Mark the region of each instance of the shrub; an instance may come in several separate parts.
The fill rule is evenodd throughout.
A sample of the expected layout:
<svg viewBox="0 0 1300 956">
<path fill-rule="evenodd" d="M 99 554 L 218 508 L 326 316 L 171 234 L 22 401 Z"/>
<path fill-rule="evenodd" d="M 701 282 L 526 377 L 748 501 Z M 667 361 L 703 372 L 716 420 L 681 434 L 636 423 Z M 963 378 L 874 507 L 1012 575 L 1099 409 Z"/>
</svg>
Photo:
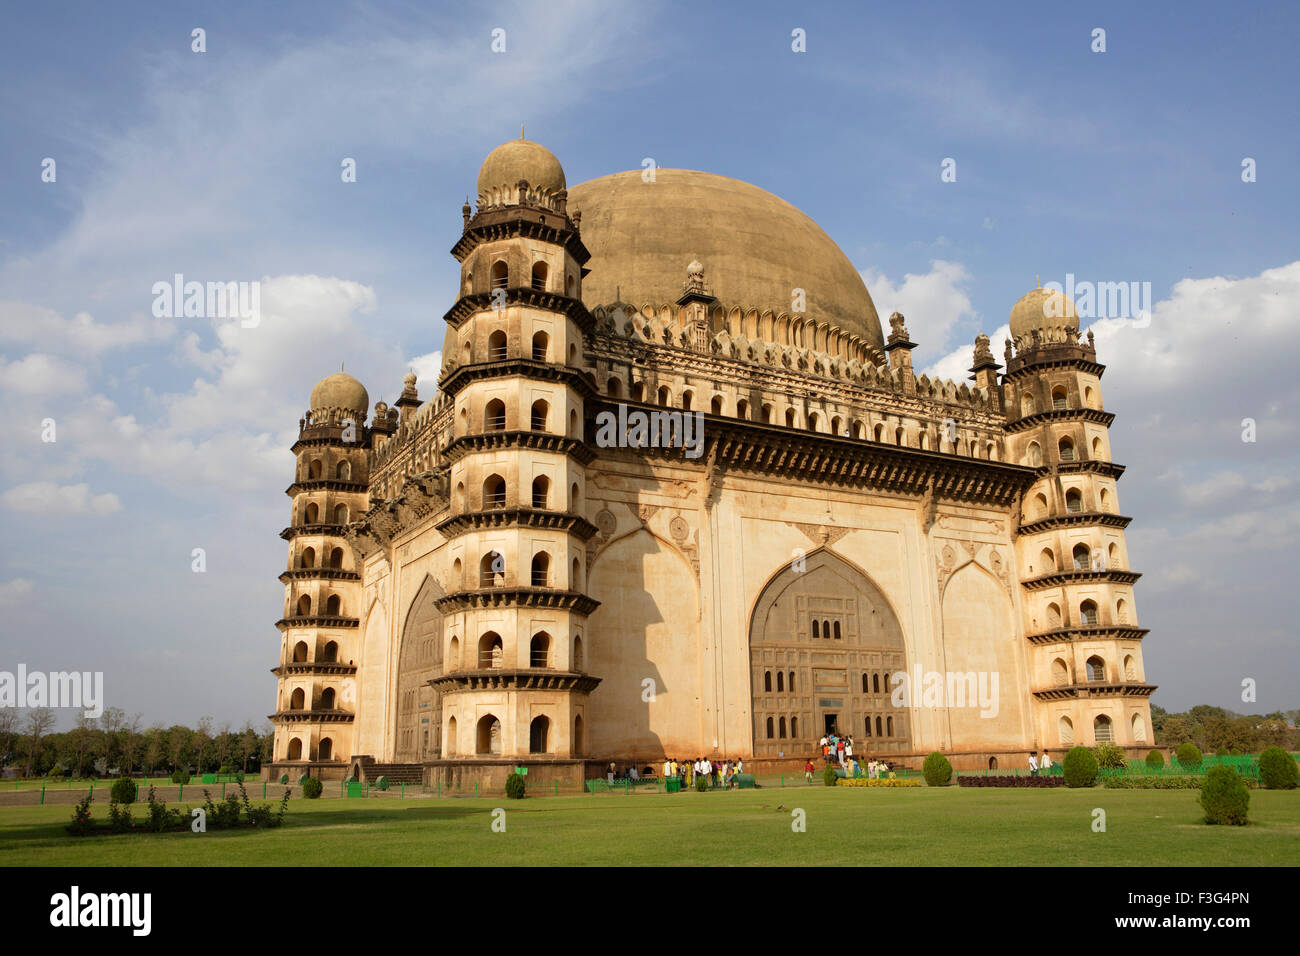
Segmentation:
<svg viewBox="0 0 1300 956">
<path fill-rule="evenodd" d="M 309 773 L 303 773 L 299 778 L 298 783 L 301 787 L 307 780 L 312 779 Z"/>
<path fill-rule="evenodd" d="M 130 831 L 133 826 L 129 805 L 112 802 L 109 807 L 109 821 L 112 832 L 121 833 Z"/>
<path fill-rule="evenodd" d="M 1203 776 L 1188 774 L 1163 776 L 1147 775 L 1106 777 L 1103 781 L 1103 786 L 1112 789 L 1200 789 L 1203 783 Z"/>
<path fill-rule="evenodd" d="M 507 778 L 505 788 L 506 796 L 510 799 L 521 799 L 525 796 L 526 782 L 525 777 L 521 774 L 515 773 L 511 773 Z"/>
<path fill-rule="evenodd" d="M 191 778 L 189 771 L 185 768 L 177 768 L 171 775 L 171 782 L 175 784 L 182 785 L 189 783 Z"/>
<path fill-rule="evenodd" d="M 239 798 L 232 792 L 220 804 L 214 804 L 208 790 L 204 788 L 203 793 L 205 800 L 205 810 L 208 825 L 216 829 L 224 829 L 236 827 L 239 823 L 241 807 Z"/>
<path fill-rule="evenodd" d="M 875 788 L 879 787 L 888 788 L 904 788 L 925 786 L 923 781 L 915 778 L 876 779 L 862 777 L 862 778 L 839 778 L 836 785 L 842 787 Z"/>
<path fill-rule="evenodd" d="M 148 820 L 146 826 L 155 832 L 162 832 L 169 829 L 185 826 L 183 812 L 176 809 L 168 809 L 165 803 L 157 799 L 155 788 L 150 786 L 147 797 L 148 809 Z"/>
<path fill-rule="evenodd" d="M 233 769 L 230 765 L 226 764 L 222 764 L 218 770 L 218 774 L 225 775 L 229 775 L 233 773 Z"/>
<path fill-rule="evenodd" d="M 1184 768 L 1193 768 L 1201 766 L 1203 759 L 1201 751 L 1192 742 L 1188 741 L 1180 745 L 1175 752 L 1175 758 L 1177 763 Z"/>
<path fill-rule="evenodd" d="M 91 797 L 89 793 L 83 800 L 76 805 L 71 822 L 67 827 L 67 831 L 72 835 L 83 836 L 93 832 L 94 825 L 90 810 Z"/>
<path fill-rule="evenodd" d="M 1201 790 L 1200 802 L 1205 812 L 1205 822 L 1209 824 L 1232 825 L 1245 825 L 1247 821 L 1249 792 L 1244 781 L 1232 768 L 1225 766 L 1214 766 L 1206 774 Z"/>
<path fill-rule="evenodd" d="M 281 785 L 289 785 L 289 777 L 287 772 L 281 774 L 279 781 Z"/>
<path fill-rule="evenodd" d="M 1145 759 L 1146 766 L 1155 770 L 1163 769 L 1165 762 L 1163 755 L 1157 750 L 1153 749 L 1148 754 Z"/>
<path fill-rule="evenodd" d="M 709 778 L 706 776 L 698 773 L 695 778 L 694 786 L 697 792 L 703 793 L 709 789 Z"/>
<path fill-rule="evenodd" d="M 386 776 L 380 776 L 376 782 L 376 788 L 381 791 L 387 791 L 390 786 L 390 782 Z M 507 780 L 507 786 L 509 785 Z"/>
<path fill-rule="evenodd" d="M 110 799 L 112 804 L 119 804 L 128 805 L 134 803 L 137 797 L 138 791 L 135 781 L 130 778 L 120 778 L 113 783 L 110 792 Z"/>
<path fill-rule="evenodd" d="M 836 786 L 837 782 L 839 778 L 833 766 L 827 765 L 823 771 L 823 782 L 825 786 L 830 787 Z"/>
<path fill-rule="evenodd" d="M 319 799 L 323 791 L 323 784 L 318 778 L 306 777 L 301 782 L 303 797 L 307 799 Z"/>
<path fill-rule="evenodd" d="M 1123 769 L 1128 765 L 1123 749 L 1112 743 L 1097 744 L 1093 749 L 1093 753 L 1100 768 L 1113 769 Z"/>
<path fill-rule="evenodd" d="M 928 786 L 935 787 L 948 785 L 952 777 L 952 768 L 950 763 L 942 753 L 935 751 L 928 755 L 923 764 L 923 775 Z"/>
<path fill-rule="evenodd" d="M 1291 789 L 1297 787 L 1297 778 L 1300 774 L 1295 758 L 1283 748 L 1276 746 L 1270 746 L 1261 753 L 1258 762 L 1260 780 L 1263 786 L 1269 789 Z"/>
<path fill-rule="evenodd" d="M 1093 786 L 1098 773 L 1098 762 L 1092 751 L 1083 746 L 1075 746 L 1066 755 L 1063 761 L 1063 776 L 1068 787 L 1075 788 L 1085 788 Z"/>
</svg>

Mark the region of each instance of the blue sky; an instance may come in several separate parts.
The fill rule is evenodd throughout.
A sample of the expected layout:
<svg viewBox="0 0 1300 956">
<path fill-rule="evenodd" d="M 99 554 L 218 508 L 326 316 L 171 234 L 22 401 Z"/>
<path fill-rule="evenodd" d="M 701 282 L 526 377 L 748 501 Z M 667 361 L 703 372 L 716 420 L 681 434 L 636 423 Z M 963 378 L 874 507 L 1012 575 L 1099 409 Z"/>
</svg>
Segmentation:
<svg viewBox="0 0 1300 956">
<path fill-rule="evenodd" d="M 986 331 L 999 354 L 1008 309 L 1036 280 L 1149 281 L 1156 302 L 1149 327 L 1101 318 L 1096 324 L 1115 458 L 1127 465 L 1119 507 L 1136 518 L 1129 531 L 1148 676 L 1161 685 L 1154 702 L 1175 710 L 1203 701 L 1248 711 L 1296 708 L 1295 592 L 1284 576 L 1300 539 L 1295 477 L 1300 275 L 1296 38 L 1300 15 L 1294 5 L 1083 5 L 669 4 L 573 3 L 440 6 L 421 4 L 47 4 L 10 7 L 0 39 L 0 436 L 7 448 L 0 465 L 0 668 L 104 670 L 109 703 L 150 720 L 244 721 L 270 712 L 284 548 L 291 439 L 312 383 L 344 361 L 377 398 L 394 398 L 408 366 L 418 368 L 428 396 L 457 272 L 449 250 L 483 155 L 526 123 L 528 135 L 556 152 L 571 184 L 642 164 L 703 169 L 756 183 L 794 203 L 822 225 L 863 273 L 881 314 L 905 313 L 921 367 L 963 376 L 974 334 Z M 150 286 L 178 272 L 201 280 L 264 279 L 265 326 L 247 331 L 218 321 L 152 318 Z M 207 550 L 208 573 L 190 573 L 192 548 Z M 1259 702 L 1240 702 L 1244 677 L 1259 681 Z M 340 182 L 342 158 L 357 159 L 358 182 Z M 41 443 L 40 421 L 56 419 L 60 440 Z M 1258 442 L 1239 440 L 1244 417 L 1257 419 Z M 207 52 L 190 52 L 192 28 L 206 29 Z M 1257 161 L 1257 182 L 1241 182 L 1242 158 Z M 957 182 L 939 182 L 943 159 L 956 160 Z M 792 29 L 806 30 L 807 53 L 791 52 Z M 43 158 L 56 159 L 57 182 L 41 182 Z M 1090 51 L 1095 27 L 1106 29 L 1106 53 Z M 506 53 L 490 51 L 494 28 L 506 30 Z"/>
</svg>

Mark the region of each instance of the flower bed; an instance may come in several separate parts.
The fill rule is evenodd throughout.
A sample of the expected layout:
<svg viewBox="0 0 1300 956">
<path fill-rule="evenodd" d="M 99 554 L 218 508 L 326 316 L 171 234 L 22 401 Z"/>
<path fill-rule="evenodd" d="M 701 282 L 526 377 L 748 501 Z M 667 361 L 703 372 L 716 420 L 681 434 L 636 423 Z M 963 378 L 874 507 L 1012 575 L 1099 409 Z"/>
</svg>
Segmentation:
<svg viewBox="0 0 1300 956">
<path fill-rule="evenodd" d="M 974 776 L 958 775 L 958 786 L 969 787 L 1032 788 L 1048 788 L 1065 787 L 1064 776 L 1025 776 L 1006 774 L 1000 775 L 991 774 Z"/>
<path fill-rule="evenodd" d="M 904 788 L 921 787 L 925 785 L 923 780 L 913 778 L 877 779 L 860 777 L 856 778 L 842 778 L 838 780 L 836 785 L 842 787 L 867 787 Z"/>
<path fill-rule="evenodd" d="M 1143 775 L 1107 777 L 1102 780 L 1104 787 L 1114 789 L 1201 789 L 1206 778 L 1205 774 L 1192 775 L 1185 774 L 1168 776 Z M 1248 778 L 1243 778 L 1247 787 L 1253 789 L 1259 786 L 1258 781 Z"/>
</svg>

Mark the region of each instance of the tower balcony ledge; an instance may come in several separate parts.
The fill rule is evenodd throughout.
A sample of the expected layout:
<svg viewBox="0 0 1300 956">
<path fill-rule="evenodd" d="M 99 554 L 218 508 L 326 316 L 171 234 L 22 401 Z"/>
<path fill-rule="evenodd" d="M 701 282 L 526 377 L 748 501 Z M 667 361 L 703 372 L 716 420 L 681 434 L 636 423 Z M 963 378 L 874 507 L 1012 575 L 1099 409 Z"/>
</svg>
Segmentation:
<svg viewBox="0 0 1300 956">
<path fill-rule="evenodd" d="M 1132 697 L 1147 698 L 1157 689 L 1157 685 L 1140 682 L 1129 682 L 1080 682 L 1065 684 L 1033 691 L 1033 696 L 1040 701 L 1047 701 L 1095 697 Z"/>
<path fill-rule="evenodd" d="M 277 621 L 275 626 L 282 632 L 289 629 L 301 627 L 322 628 L 358 628 L 360 619 L 353 617 L 331 616 L 290 616 Z"/>
<path fill-rule="evenodd" d="M 1139 572 L 1113 569 L 1098 570 L 1084 569 L 1071 569 L 1055 571 L 1021 581 L 1022 586 L 1027 590 L 1033 591 L 1073 584 L 1096 584 L 1100 583 L 1121 584 L 1132 584 L 1142 576 Z"/>
</svg>

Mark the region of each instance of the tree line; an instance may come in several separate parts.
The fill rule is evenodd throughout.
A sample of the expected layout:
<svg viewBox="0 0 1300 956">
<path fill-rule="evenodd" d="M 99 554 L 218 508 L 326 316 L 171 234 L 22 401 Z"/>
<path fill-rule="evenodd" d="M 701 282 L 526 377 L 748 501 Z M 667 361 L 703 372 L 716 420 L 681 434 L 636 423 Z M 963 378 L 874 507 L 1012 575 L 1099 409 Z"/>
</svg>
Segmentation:
<svg viewBox="0 0 1300 956">
<path fill-rule="evenodd" d="M 73 729 L 54 733 L 55 712 L 47 707 L 20 711 L 0 708 L 0 765 L 27 777 L 66 776 L 75 777 L 167 773 L 182 767 L 200 773 L 228 768 L 248 774 L 260 771 L 263 762 L 272 758 L 273 727 L 267 722 L 260 731 L 249 722 L 236 730 L 227 725 L 215 728 L 211 718 L 203 717 L 195 728 L 180 725 L 143 727 L 140 714 L 128 717 L 121 708 L 106 708 L 97 720 L 79 714 Z"/>
<path fill-rule="evenodd" d="M 1173 747 L 1190 741 L 1204 753 L 1231 755 L 1259 753 L 1264 748 L 1275 745 L 1289 751 L 1296 751 L 1298 740 L 1295 726 L 1300 710 L 1278 711 L 1264 715 L 1240 715 L 1222 708 L 1208 705 L 1198 705 L 1183 713 L 1171 713 L 1153 704 L 1150 709 L 1157 745 Z"/>
</svg>

